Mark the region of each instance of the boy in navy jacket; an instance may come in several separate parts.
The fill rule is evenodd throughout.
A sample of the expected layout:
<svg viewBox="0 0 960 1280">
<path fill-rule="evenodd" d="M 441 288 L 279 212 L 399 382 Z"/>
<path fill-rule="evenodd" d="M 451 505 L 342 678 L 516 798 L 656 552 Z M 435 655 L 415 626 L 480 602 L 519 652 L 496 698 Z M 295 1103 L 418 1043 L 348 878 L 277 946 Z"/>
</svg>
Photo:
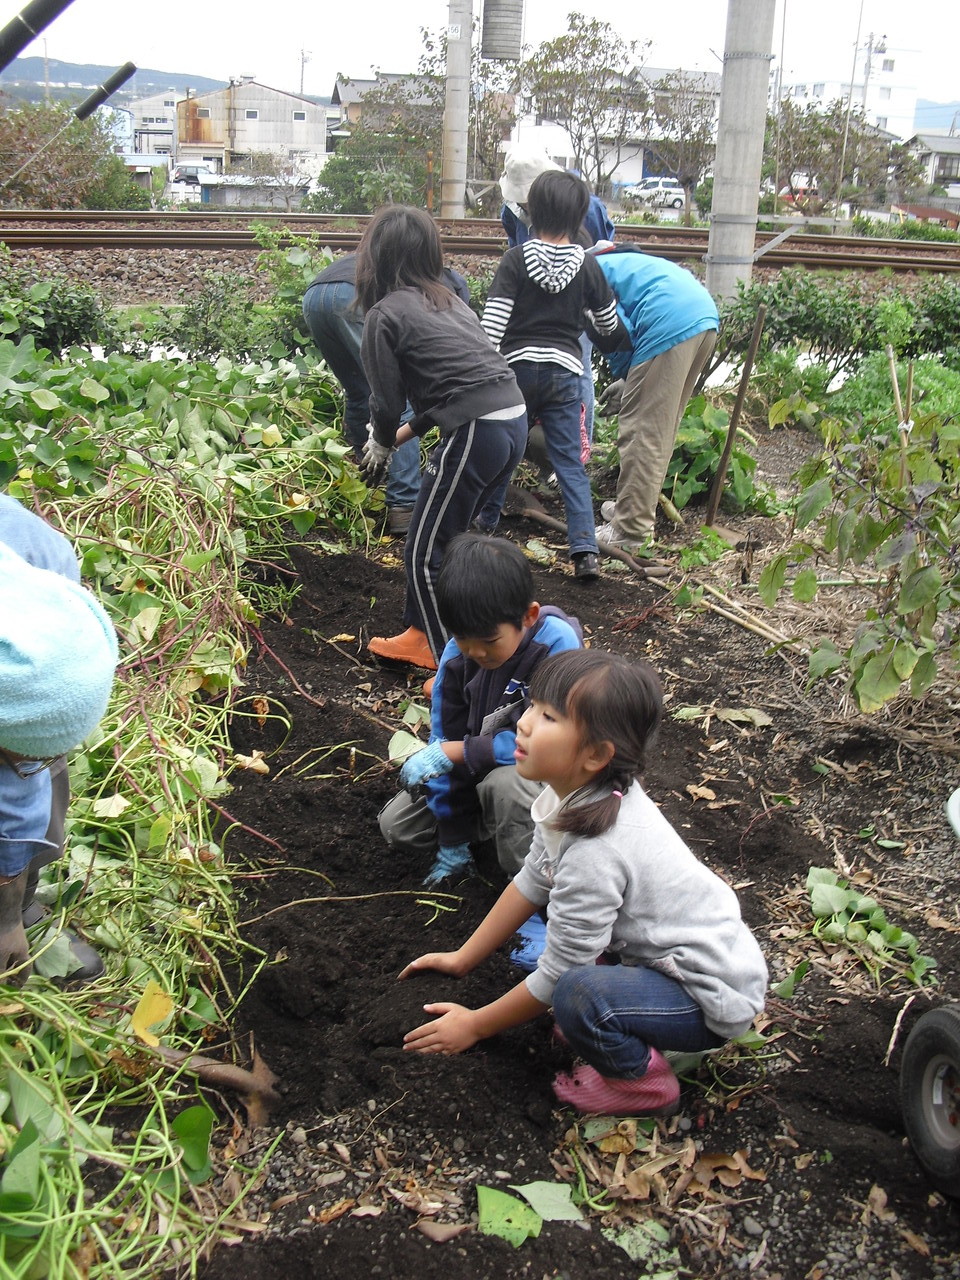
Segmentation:
<svg viewBox="0 0 960 1280">
<path fill-rule="evenodd" d="M 580 623 L 553 606 L 542 606 L 535 600 L 531 568 L 521 549 L 507 540 L 467 532 L 451 541 L 436 584 L 439 616 L 452 635 L 442 654 L 431 697 L 430 745 L 405 760 L 399 776 L 405 788 L 380 812 L 380 829 L 389 846 L 436 857 L 424 884 L 431 885 L 470 867 L 470 843 L 492 838 L 501 867 L 510 876 L 519 869 L 529 849 L 533 828 L 530 806 L 541 787 L 517 775 L 514 758 L 516 724 L 526 707 L 528 682 L 538 663 L 549 654 L 583 646 Z"/>
</svg>

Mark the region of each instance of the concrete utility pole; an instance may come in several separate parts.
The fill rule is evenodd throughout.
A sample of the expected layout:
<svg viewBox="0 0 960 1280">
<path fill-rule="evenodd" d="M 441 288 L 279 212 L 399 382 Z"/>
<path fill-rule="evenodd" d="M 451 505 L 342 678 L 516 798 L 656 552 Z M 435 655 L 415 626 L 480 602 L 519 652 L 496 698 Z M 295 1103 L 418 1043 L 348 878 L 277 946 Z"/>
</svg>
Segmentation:
<svg viewBox="0 0 960 1280">
<path fill-rule="evenodd" d="M 472 0 L 449 0 L 447 40 L 445 107 L 443 129 L 441 193 L 440 217 L 461 218 L 465 215 L 465 204 L 473 7 Z"/>
<path fill-rule="evenodd" d="M 735 295 L 737 280 L 749 280 L 752 270 L 761 174 L 775 8 L 775 0 L 728 0 L 727 19 L 714 177 L 713 207 L 706 264 L 706 287 L 718 300 Z"/>
</svg>

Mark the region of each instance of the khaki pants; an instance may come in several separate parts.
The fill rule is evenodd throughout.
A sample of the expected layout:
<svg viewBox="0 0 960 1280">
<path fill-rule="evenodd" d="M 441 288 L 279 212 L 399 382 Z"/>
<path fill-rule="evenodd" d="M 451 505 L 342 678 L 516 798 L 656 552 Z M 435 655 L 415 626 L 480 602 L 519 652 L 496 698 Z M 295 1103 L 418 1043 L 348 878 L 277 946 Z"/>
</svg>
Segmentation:
<svg viewBox="0 0 960 1280">
<path fill-rule="evenodd" d="M 660 493 L 673 451 L 679 422 L 699 376 L 713 352 L 717 339 L 717 331 L 711 329 L 680 343 L 650 360 L 630 369 L 626 380 L 619 416 L 618 446 L 620 454 L 620 471 L 616 498 L 615 531 L 627 539 L 641 541 L 652 535 Z"/>
<path fill-rule="evenodd" d="M 530 847 L 534 824 L 529 809 L 543 785 L 522 778 L 513 766 L 498 766 L 478 783 L 476 790 L 480 812 L 471 841 L 489 839 L 495 842 L 499 865 L 510 878 L 519 870 Z M 402 790 L 384 807 L 379 816 L 380 830 L 388 845 L 432 858 L 439 846 L 437 823 L 423 796 Z"/>
</svg>

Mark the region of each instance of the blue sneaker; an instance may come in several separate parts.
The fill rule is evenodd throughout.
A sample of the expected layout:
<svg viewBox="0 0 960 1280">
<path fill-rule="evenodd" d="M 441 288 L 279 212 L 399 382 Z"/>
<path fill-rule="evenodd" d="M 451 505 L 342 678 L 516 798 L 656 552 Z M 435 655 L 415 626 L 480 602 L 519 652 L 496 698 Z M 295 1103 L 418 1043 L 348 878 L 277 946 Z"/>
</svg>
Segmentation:
<svg viewBox="0 0 960 1280">
<path fill-rule="evenodd" d="M 510 961 L 525 972 L 532 972 L 537 966 L 538 960 L 544 949 L 546 942 L 546 923 L 538 913 L 534 913 L 516 932 L 521 941 L 510 951 Z"/>
</svg>

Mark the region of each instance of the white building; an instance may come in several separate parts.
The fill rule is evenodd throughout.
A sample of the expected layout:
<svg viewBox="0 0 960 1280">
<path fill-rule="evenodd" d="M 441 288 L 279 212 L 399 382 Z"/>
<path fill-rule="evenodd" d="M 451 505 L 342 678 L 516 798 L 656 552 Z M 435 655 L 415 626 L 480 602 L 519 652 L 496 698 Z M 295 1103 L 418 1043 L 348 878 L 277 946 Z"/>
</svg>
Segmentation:
<svg viewBox="0 0 960 1280">
<path fill-rule="evenodd" d="M 860 47 L 850 69 L 845 72 L 836 65 L 837 59 L 824 52 L 824 60 L 818 67 L 810 66 L 801 71 L 791 68 L 786 56 L 784 68 L 775 67 L 771 75 L 771 110 L 775 110 L 778 101 L 789 99 L 801 110 L 812 104 L 825 109 L 838 101 L 849 102 L 863 110 L 867 123 L 905 140 L 913 135 L 920 71 L 920 53 L 915 50 L 891 46 L 884 36 L 878 37 L 871 33 Z"/>
<path fill-rule="evenodd" d="M 133 115 L 133 150 L 139 154 L 173 156 L 175 152 L 177 113 L 177 103 L 183 98 L 183 94 L 172 89 L 165 92 L 132 102 L 129 107 Z"/>
</svg>

